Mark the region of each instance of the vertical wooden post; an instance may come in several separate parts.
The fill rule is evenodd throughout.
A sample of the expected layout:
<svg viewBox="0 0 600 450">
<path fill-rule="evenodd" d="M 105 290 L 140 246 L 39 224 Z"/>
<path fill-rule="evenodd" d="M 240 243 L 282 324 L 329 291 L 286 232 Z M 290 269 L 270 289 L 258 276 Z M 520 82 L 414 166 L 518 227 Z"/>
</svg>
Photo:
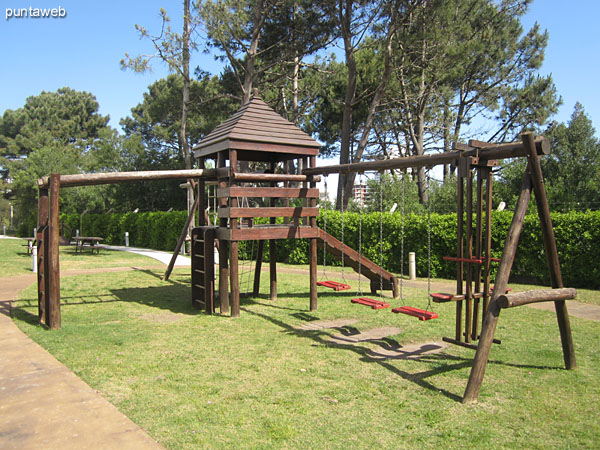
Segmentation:
<svg viewBox="0 0 600 450">
<path fill-rule="evenodd" d="M 309 256 L 310 272 L 310 311 L 315 311 L 317 308 L 317 245 L 317 238 L 310 238 L 310 252 Z M 310 225 L 314 231 L 317 229 L 316 217 L 310 217 Z M 316 156 L 310 156 L 309 167 L 316 167 Z M 316 207 L 316 198 L 310 198 L 310 207 Z M 311 180 L 310 185 L 311 189 L 316 187 L 316 183 Z"/>
<path fill-rule="evenodd" d="M 515 256 L 524 219 L 531 196 L 532 185 L 528 166 L 523 181 L 512 221 L 507 235 L 491 301 L 486 311 L 479 342 L 462 402 L 467 403 L 476 401 L 480 391 L 500 312 L 500 307 L 498 303 L 498 297 L 505 292 Z"/>
<path fill-rule="evenodd" d="M 270 278 L 270 300 L 273 301 L 277 300 L 277 247 L 275 239 L 269 239 L 269 256 Z M 270 165 L 270 172 L 275 174 L 276 163 L 272 162 Z M 276 198 L 270 198 L 269 203 L 270 207 L 275 207 Z M 269 221 L 272 226 L 276 223 L 276 217 L 271 217 Z M 270 187 L 275 187 L 277 183 L 272 182 Z"/>
<path fill-rule="evenodd" d="M 228 255 L 228 241 L 220 238 L 219 243 L 219 289 L 220 311 L 221 314 L 227 314 L 229 311 L 229 278 Z M 220 151 L 217 156 L 217 167 L 222 168 L 226 167 L 226 155 L 224 151 Z M 222 218 L 218 220 L 219 227 L 226 230 L 228 226 L 228 219 Z M 224 178 L 218 180 L 218 188 L 228 188 L 228 180 Z M 228 206 L 228 202 L 226 198 L 218 198 L 219 208 L 225 208 Z"/>
<path fill-rule="evenodd" d="M 230 284 L 231 310 L 231 317 L 240 317 L 240 298 L 238 269 L 239 257 L 239 245 L 238 241 L 231 240 L 229 244 Z M 229 151 L 230 168 L 233 172 L 237 172 L 238 165 L 237 150 L 231 149 Z M 230 228 L 233 230 L 238 228 L 238 219 L 234 218 L 230 218 Z M 230 201 L 232 209 L 238 206 L 237 198 L 233 196 Z M 230 186 L 235 186 L 236 184 L 230 181 Z"/>
<path fill-rule="evenodd" d="M 486 259 L 484 265 L 483 299 L 482 312 L 482 325 L 489 302 L 490 283 L 491 261 L 491 245 L 492 241 L 491 237 L 492 217 L 492 205 L 493 173 L 491 167 L 485 168 L 486 184 L 486 188 L 485 197 L 486 207 L 485 244 L 485 253 Z"/>
<path fill-rule="evenodd" d="M 197 186 L 197 191 L 196 195 L 199 199 L 198 206 L 198 226 L 206 226 L 205 214 L 207 206 L 205 188 L 206 190 L 206 184 L 204 178 L 200 178 L 196 180 Z M 198 161 L 200 169 L 205 169 L 205 158 L 199 158 Z"/>
<path fill-rule="evenodd" d="M 483 215 L 483 167 L 477 167 L 477 186 L 476 190 L 477 194 L 476 201 L 476 221 L 475 244 L 475 258 L 482 259 L 482 243 L 483 233 L 482 229 Z M 472 331 L 471 338 L 476 341 L 478 334 L 479 310 L 479 305 L 481 300 L 478 298 L 474 300 L 473 310 Z M 482 268 L 481 264 L 477 264 L 475 272 L 475 285 L 474 289 L 476 293 L 481 293 L 481 284 Z"/>
<path fill-rule="evenodd" d="M 48 240 L 49 232 L 48 228 L 49 216 L 49 200 L 47 187 L 39 189 L 38 212 L 38 224 L 36 240 L 38 249 L 37 258 L 37 262 L 38 272 L 37 276 L 38 284 L 38 307 L 39 323 L 48 325 L 48 320 L 47 316 L 48 306 L 49 279 L 48 274 Z"/>
<path fill-rule="evenodd" d="M 470 162 L 470 158 L 468 158 L 466 181 L 466 240 L 466 257 L 470 259 L 473 257 L 473 229 L 472 225 L 473 205 L 473 173 Z M 466 271 L 465 312 L 464 341 L 470 344 L 471 340 L 472 311 L 473 267 L 473 263 L 467 263 Z"/>
<path fill-rule="evenodd" d="M 60 186 L 60 174 L 51 174 L 49 183 L 50 191 L 49 226 L 49 245 L 45 256 L 48 258 L 48 272 L 49 284 L 47 309 L 46 314 L 47 324 L 50 329 L 61 329 L 60 292 L 59 238 L 59 208 Z"/>
<path fill-rule="evenodd" d="M 258 296 L 260 292 L 260 282 L 262 266 L 262 262 L 264 251 L 264 240 L 259 240 L 258 242 L 257 257 L 255 267 L 254 281 L 253 288 L 253 296 Z"/>
<path fill-rule="evenodd" d="M 563 284 L 561 271 L 557 248 L 550 213 L 540 162 L 540 156 L 538 156 L 536 151 L 533 133 L 522 133 L 522 140 L 529 154 L 528 157 L 538 213 L 543 236 L 544 247 L 552 284 L 552 288 L 563 288 Z M 568 369 L 576 369 L 576 361 L 574 348 L 566 302 L 562 300 L 560 301 L 555 301 L 555 308 L 561 337 L 561 341 L 565 366 Z"/>
<path fill-rule="evenodd" d="M 457 258 L 463 258 L 463 251 L 464 201 L 464 187 L 463 178 L 465 175 L 462 162 L 465 158 L 461 158 L 458 165 L 457 188 Z M 456 301 L 456 307 L 455 330 L 455 339 L 460 342 L 462 339 L 462 311 L 463 301 Z M 456 291 L 457 295 L 461 295 L 463 292 L 463 263 L 459 261 L 457 264 L 457 286 Z"/>
</svg>

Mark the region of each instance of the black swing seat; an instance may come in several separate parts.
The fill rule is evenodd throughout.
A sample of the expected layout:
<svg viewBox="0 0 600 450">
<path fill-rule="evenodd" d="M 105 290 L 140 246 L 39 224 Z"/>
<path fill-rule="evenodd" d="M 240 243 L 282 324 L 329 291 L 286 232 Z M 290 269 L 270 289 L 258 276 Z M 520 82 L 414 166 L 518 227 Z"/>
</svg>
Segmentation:
<svg viewBox="0 0 600 450">
<path fill-rule="evenodd" d="M 423 321 L 438 318 L 439 316 L 438 314 L 432 311 L 428 311 L 408 306 L 401 306 L 403 307 L 392 308 L 392 312 L 396 313 L 400 313 L 408 315 L 419 318 L 419 320 Z"/>
<path fill-rule="evenodd" d="M 373 309 L 382 309 L 391 306 L 387 303 L 369 298 L 365 297 L 361 297 L 359 298 L 355 298 L 351 299 L 351 302 L 356 304 L 360 304 L 364 305 L 369 306 Z"/>
<path fill-rule="evenodd" d="M 339 291 L 351 289 L 350 285 L 334 281 L 322 281 L 315 283 L 318 285 L 316 286 L 321 286 L 330 288 L 336 291 Z"/>
</svg>

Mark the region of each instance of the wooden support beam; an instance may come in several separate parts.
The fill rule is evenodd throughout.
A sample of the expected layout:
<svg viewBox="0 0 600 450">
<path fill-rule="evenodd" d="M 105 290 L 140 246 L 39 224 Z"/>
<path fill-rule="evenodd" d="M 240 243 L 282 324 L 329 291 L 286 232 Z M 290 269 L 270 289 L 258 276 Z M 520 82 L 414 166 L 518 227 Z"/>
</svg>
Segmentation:
<svg viewBox="0 0 600 450">
<path fill-rule="evenodd" d="M 259 240 L 282 239 L 290 239 L 311 238 L 319 236 L 319 231 L 307 226 L 295 226 L 291 223 L 290 225 L 258 226 L 247 228 L 234 229 L 220 228 L 217 231 L 217 237 L 222 240 L 232 241 L 235 240 Z"/>
<path fill-rule="evenodd" d="M 116 172 L 66 175 L 61 175 L 61 187 L 68 187 L 108 184 L 132 181 L 146 181 L 168 179 L 184 179 L 203 178 L 212 180 L 216 179 L 216 169 L 192 169 L 190 170 L 171 170 L 149 171 Z M 49 185 L 49 177 L 43 177 L 38 180 L 38 188 L 47 188 Z"/>
<path fill-rule="evenodd" d="M 187 218 L 184 226 L 180 234 L 179 238 L 168 266 L 163 276 L 162 280 L 168 280 L 175 264 L 177 258 L 182 245 L 185 241 L 188 231 L 190 225 L 193 219 L 201 197 L 200 195 L 197 195 L 191 210 Z"/>
<path fill-rule="evenodd" d="M 510 227 L 507 235 L 501 260 L 497 274 L 493 294 L 485 315 L 479 342 L 462 402 L 468 403 L 477 401 L 481 387 L 501 308 L 498 301 L 499 296 L 505 292 L 507 287 L 511 269 L 513 264 L 524 219 L 531 196 L 532 184 L 528 166 L 522 184 L 520 193 Z"/>
<path fill-rule="evenodd" d="M 523 143 L 528 153 L 528 159 L 531 170 L 531 175 L 541 229 L 543 236 L 544 247 L 551 280 L 553 288 L 560 288 L 564 287 L 562 278 L 560 265 L 556 243 L 550 213 L 539 156 L 537 155 L 533 133 L 522 133 Z M 555 307 L 560 334 L 565 366 L 568 370 L 577 368 L 576 359 L 569 318 L 566 304 L 564 300 L 556 300 Z"/>
<path fill-rule="evenodd" d="M 48 274 L 49 284 L 46 317 L 49 329 L 61 329 L 60 290 L 60 274 L 59 251 L 59 203 L 61 178 L 59 174 L 51 174 L 49 184 L 50 196 L 49 219 L 49 235 L 48 239 L 49 243 L 46 256 L 48 259 Z"/>
<path fill-rule="evenodd" d="M 466 146 L 456 146 L 466 150 L 456 150 L 437 154 L 389 159 L 347 164 L 324 166 L 304 169 L 302 174 L 309 175 L 339 173 L 354 173 L 370 171 L 427 167 L 454 163 L 462 157 L 477 157 L 481 160 L 492 160 L 527 156 L 526 149 L 520 141 L 515 143 L 497 144 L 483 148 L 474 148 Z M 550 150 L 549 140 L 540 135 L 535 141 L 535 147 L 538 154 L 548 154 Z"/>
<path fill-rule="evenodd" d="M 260 282 L 262 266 L 262 262 L 264 251 L 264 240 L 259 240 L 258 242 L 256 263 L 255 264 L 255 270 L 253 286 L 253 296 L 258 296 L 260 292 Z"/>
<path fill-rule="evenodd" d="M 482 248 L 483 232 L 482 228 L 483 224 L 483 173 L 486 168 L 478 167 L 476 171 L 477 176 L 476 197 L 476 219 L 475 242 L 475 257 L 479 259 L 483 259 Z M 480 298 L 475 298 L 474 295 L 473 310 L 473 314 L 471 330 L 471 339 L 476 340 L 478 335 L 479 313 Z M 475 272 L 474 293 L 481 293 L 481 287 L 482 269 L 480 265 L 475 268 Z"/>
<path fill-rule="evenodd" d="M 269 257 L 270 279 L 270 300 L 273 301 L 277 300 L 277 244 L 275 239 L 269 239 Z M 270 208 L 267 208 L 272 211 L 286 209 L 284 208 L 275 208 L 276 199 L 272 197 L 269 200 Z M 276 170 L 276 164 L 272 162 L 270 165 L 271 174 L 274 174 Z M 275 225 L 277 216 L 270 215 L 270 224 Z M 275 188 L 275 181 L 271 181 L 271 187 Z"/>
<path fill-rule="evenodd" d="M 239 182 L 274 182 L 283 181 L 300 182 L 313 181 L 317 182 L 321 180 L 319 176 L 305 175 L 282 174 L 266 173 L 239 173 L 234 171 L 230 175 L 232 180 Z"/>
<path fill-rule="evenodd" d="M 540 290 L 536 290 L 510 294 L 503 294 L 498 297 L 498 303 L 501 308 L 510 308 L 538 302 L 557 301 L 562 301 L 572 299 L 576 297 L 577 293 L 576 289 L 572 288 L 556 288 L 558 289 Z"/>
<path fill-rule="evenodd" d="M 317 238 L 311 238 L 310 241 L 309 255 L 310 285 L 310 299 L 309 308 L 311 312 L 317 310 L 317 257 Z M 316 216 L 311 216 L 309 225 L 315 230 L 319 230 L 317 228 Z M 310 208 L 308 209 L 316 209 L 316 198 L 310 198 L 309 202 Z M 316 157 L 311 156 L 309 162 L 309 167 L 316 167 Z M 316 184 L 313 180 L 310 185 L 311 190 L 316 188 Z"/>
<path fill-rule="evenodd" d="M 315 188 L 308 189 L 304 188 L 263 187 L 247 187 L 235 187 L 219 188 L 217 191 L 217 198 L 242 197 L 255 197 L 268 198 L 272 197 L 277 198 L 318 198 L 319 194 L 319 190 Z"/>
<path fill-rule="evenodd" d="M 229 243 L 229 260 L 230 270 L 229 268 L 230 287 L 231 317 L 240 317 L 240 301 L 239 278 L 239 243 L 236 239 Z M 234 149 L 229 149 L 229 159 L 231 169 L 235 172 L 238 168 L 238 164 L 237 151 Z M 239 220 L 235 218 L 230 218 L 229 223 L 231 230 L 235 230 L 238 229 Z M 238 206 L 238 201 L 236 197 L 230 198 L 230 207 L 235 208 Z M 229 184 L 234 185 L 234 183 L 231 179 Z"/>
<path fill-rule="evenodd" d="M 464 174 L 461 170 L 463 165 L 459 164 L 459 173 L 457 177 L 457 257 L 458 261 L 457 268 L 457 282 L 456 295 L 458 296 L 463 295 L 463 263 L 459 260 L 463 259 L 464 253 L 464 184 Z M 463 302 L 459 300 L 456 304 L 455 323 L 455 338 L 458 342 L 462 340 L 462 312 Z"/>
<path fill-rule="evenodd" d="M 466 254 L 468 258 L 472 258 L 473 250 L 473 229 L 472 225 L 473 207 L 473 171 L 469 167 L 466 179 Z M 472 317 L 473 313 L 472 308 L 473 280 L 473 265 L 469 263 L 466 267 L 465 312 L 465 327 L 464 339 L 466 343 L 471 343 L 471 335 Z"/>
<path fill-rule="evenodd" d="M 48 321 L 47 314 L 48 308 L 49 278 L 48 274 L 49 270 L 48 257 L 49 253 L 48 249 L 49 245 L 49 230 L 48 226 L 49 218 L 49 195 L 47 187 L 39 189 L 38 210 L 37 245 L 38 249 L 37 258 L 37 262 L 38 272 L 37 276 L 38 282 L 38 315 L 40 324 L 48 325 Z"/>
<path fill-rule="evenodd" d="M 271 218 L 282 217 L 315 217 L 319 215 L 319 209 L 315 207 L 275 207 L 254 207 L 220 208 L 218 211 L 218 218 L 246 218 L 267 217 Z"/>
<path fill-rule="evenodd" d="M 217 230 L 217 237 L 219 240 L 219 288 L 220 310 L 220 314 L 227 314 L 229 311 L 229 292 L 228 288 L 229 284 L 228 250 L 228 242 L 219 235 L 219 230 L 227 228 L 228 223 L 228 219 L 218 219 L 219 228 Z M 225 169 L 226 159 L 225 152 L 219 152 L 217 156 L 217 170 Z M 218 183 L 219 188 L 225 188 L 228 184 L 226 178 L 219 178 Z M 219 209 L 228 206 L 226 198 L 219 198 Z"/>
</svg>

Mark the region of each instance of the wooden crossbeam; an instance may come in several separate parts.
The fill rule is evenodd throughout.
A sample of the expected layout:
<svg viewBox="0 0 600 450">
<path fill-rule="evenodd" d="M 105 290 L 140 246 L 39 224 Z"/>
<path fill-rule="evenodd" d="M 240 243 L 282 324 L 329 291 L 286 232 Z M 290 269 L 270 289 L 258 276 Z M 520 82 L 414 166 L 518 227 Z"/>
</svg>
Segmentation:
<svg viewBox="0 0 600 450">
<path fill-rule="evenodd" d="M 315 217 L 319 215 L 319 209 L 310 207 L 272 207 L 250 208 L 228 207 L 230 208 L 218 208 L 218 218 L 244 218 L 267 217 Z"/>
<path fill-rule="evenodd" d="M 228 187 L 226 188 L 219 188 L 217 191 L 217 198 L 242 197 L 288 198 L 319 198 L 319 190 L 316 188 L 293 188 L 271 187 Z"/>
<path fill-rule="evenodd" d="M 558 289 L 536 290 L 517 293 L 500 295 L 498 299 L 499 306 L 502 308 L 510 308 L 537 302 L 559 301 L 572 299 L 576 297 L 577 291 L 573 288 L 562 288 Z"/>
</svg>

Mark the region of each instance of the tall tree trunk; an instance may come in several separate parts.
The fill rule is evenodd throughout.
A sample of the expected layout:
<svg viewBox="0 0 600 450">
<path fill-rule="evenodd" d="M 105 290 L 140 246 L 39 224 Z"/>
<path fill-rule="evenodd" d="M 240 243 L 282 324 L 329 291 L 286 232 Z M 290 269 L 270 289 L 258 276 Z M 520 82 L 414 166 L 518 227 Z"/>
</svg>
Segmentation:
<svg viewBox="0 0 600 450">
<path fill-rule="evenodd" d="M 444 103 L 443 110 L 443 151 L 448 153 L 451 149 L 451 143 L 450 128 L 451 124 L 450 122 L 451 116 L 450 109 L 447 103 Z M 449 178 L 450 174 L 450 164 L 443 164 L 443 180 L 445 181 Z"/>
<path fill-rule="evenodd" d="M 356 94 L 357 76 L 357 68 L 355 58 L 354 49 L 351 40 L 351 36 L 350 23 L 351 19 L 353 2 L 350 0 L 346 0 L 345 5 L 345 11 L 339 10 L 344 42 L 346 63 L 348 71 L 347 87 L 342 112 L 342 128 L 340 154 L 340 164 L 346 164 L 350 162 L 350 151 L 352 135 L 352 128 L 353 108 Z M 350 194 L 344 189 L 347 185 L 347 176 L 344 174 L 340 174 L 338 185 L 338 190 L 336 208 L 341 209 L 343 204 L 345 207 Z"/>
<path fill-rule="evenodd" d="M 182 50 L 183 78 L 182 109 L 180 135 L 181 143 L 184 155 L 186 169 L 191 169 L 192 166 L 189 146 L 186 129 L 187 115 L 189 100 L 190 79 L 189 74 L 190 50 L 189 46 L 190 34 L 190 0 L 184 0 L 183 34 Z"/>
</svg>

